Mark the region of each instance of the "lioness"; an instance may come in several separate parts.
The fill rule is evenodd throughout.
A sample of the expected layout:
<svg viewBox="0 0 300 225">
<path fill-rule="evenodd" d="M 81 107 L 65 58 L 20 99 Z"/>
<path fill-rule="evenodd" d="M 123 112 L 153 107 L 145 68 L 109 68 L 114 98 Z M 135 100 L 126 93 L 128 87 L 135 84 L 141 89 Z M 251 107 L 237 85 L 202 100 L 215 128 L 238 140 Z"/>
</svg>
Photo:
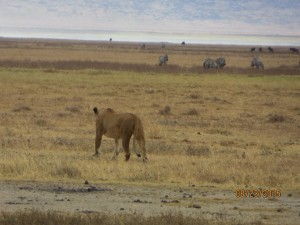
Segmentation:
<svg viewBox="0 0 300 225">
<path fill-rule="evenodd" d="M 100 153 L 100 149 L 102 137 L 104 135 L 110 138 L 115 138 L 115 152 L 113 158 L 117 158 L 119 154 L 119 139 L 122 139 L 122 143 L 125 153 L 125 159 L 127 162 L 130 158 L 129 144 L 131 136 L 134 135 L 133 142 L 133 149 L 139 158 L 141 155 L 136 152 L 136 146 L 135 141 L 137 141 L 142 151 L 142 157 L 143 161 L 147 161 L 144 133 L 142 123 L 139 117 L 131 113 L 116 113 L 113 109 L 109 108 L 103 110 L 99 112 L 98 108 L 94 106 L 93 110 L 96 115 L 96 127 L 95 150 L 95 156 L 98 156 Z"/>
</svg>

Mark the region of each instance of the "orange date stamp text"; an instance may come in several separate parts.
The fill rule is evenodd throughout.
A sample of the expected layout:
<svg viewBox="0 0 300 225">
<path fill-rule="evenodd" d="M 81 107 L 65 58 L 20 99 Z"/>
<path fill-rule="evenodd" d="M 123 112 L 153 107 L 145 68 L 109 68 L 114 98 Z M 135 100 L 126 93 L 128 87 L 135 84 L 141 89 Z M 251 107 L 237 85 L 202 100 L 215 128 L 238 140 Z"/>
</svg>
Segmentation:
<svg viewBox="0 0 300 225">
<path fill-rule="evenodd" d="M 236 197 L 239 198 L 280 198 L 281 196 L 281 190 L 277 189 L 237 189 L 235 192 Z"/>
</svg>

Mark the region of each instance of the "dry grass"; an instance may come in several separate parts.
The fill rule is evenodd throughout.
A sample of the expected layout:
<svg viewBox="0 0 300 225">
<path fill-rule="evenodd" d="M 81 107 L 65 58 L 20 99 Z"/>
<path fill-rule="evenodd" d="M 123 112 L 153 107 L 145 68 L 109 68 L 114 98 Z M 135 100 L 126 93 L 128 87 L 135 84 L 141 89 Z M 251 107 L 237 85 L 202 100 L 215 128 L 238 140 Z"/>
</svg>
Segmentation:
<svg viewBox="0 0 300 225">
<path fill-rule="evenodd" d="M 62 213 L 50 211 L 46 212 L 30 210 L 32 211 L 16 212 L 12 213 L 2 212 L 0 214 L 0 225 L 21 225 L 25 224 L 38 225 L 50 225 L 54 224 L 67 225 L 79 225 L 83 224 L 96 225 L 122 225 L 133 224 L 154 225 L 158 224 L 165 225 L 183 225 L 181 224 L 190 225 L 215 224 L 214 222 L 210 222 L 208 219 L 202 218 L 195 218 L 183 215 L 181 213 L 173 214 L 163 214 L 158 216 L 154 216 L 146 217 L 142 215 L 138 214 L 139 215 L 121 213 L 118 215 L 112 215 L 101 213 L 86 212 L 82 213 Z M 249 223 L 243 223 L 236 221 L 231 221 L 227 222 L 223 221 L 222 215 L 218 215 L 220 216 L 218 224 L 233 224 L 241 224 L 245 225 L 249 224 L 255 224 L 260 225 L 263 223 L 260 221 Z"/>
<path fill-rule="evenodd" d="M 212 58 L 225 57 L 227 66 L 222 70 L 220 70 L 216 73 L 242 75 L 240 74 L 255 75 L 298 75 L 300 70 L 299 63 L 299 55 L 293 54 L 289 51 L 289 47 L 279 47 L 275 48 L 275 53 L 271 54 L 267 52 L 259 53 L 250 53 L 249 47 L 235 46 L 193 45 L 182 46 L 173 44 L 168 44 L 165 49 L 161 49 L 160 44 L 147 44 L 145 49 L 140 49 L 140 43 L 119 43 L 115 42 L 111 43 L 104 42 L 37 40 L 2 39 L 0 42 L 0 48 L 5 54 L 0 54 L 0 67 L 38 68 L 43 68 L 50 73 L 58 69 L 91 69 L 112 70 L 159 73 L 176 73 L 215 74 L 216 71 L 205 71 L 202 66 L 205 58 Z M 266 70 L 262 71 L 250 68 L 250 63 L 253 57 L 259 57 L 263 62 Z M 158 56 L 168 53 L 169 59 L 167 66 L 162 67 L 158 66 Z"/>
<path fill-rule="evenodd" d="M 185 74 L 191 74 L 189 73 L 198 74 L 221 74 L 244 75 L 254 76 L 271 75 L 299 75 L 300 67 L 292 65 L 284 67 L 270 67 L 263 70 L 254 69 L 249 67 L 245 65 L 243 66 L 237 63 L 233 63 L 232 65 L 222 69 L 217 70 L 213 69 L 206 71 L 198 62 L 193 66 L 189 67 L 172 64 L 169 64 L 161 67 L 157 65 L 156 61 L 151 62 L 151 64 L 147 63 L 137 63 L 135 60 L 131 63 L 111 62 L 103 61 L 104 62 L 86 60 L 82 61 L 78 60 L 74 61 L 60 60 L 62 61 L 44 61 L 40 60 L 36 61 L 26 60 L 13 60 L 9 59 L 0 61 L 0 67 L 13 68 L 22 68 L 41 69 L 43 68 L 45 72 L 49 73 L 53 73 L 57 70 L 75 70 L 92 69 L 103 70 L 126 71 L 132 72 L 153 73 Z M 233 56 L 232 55 L 227 57 L 229 58 Z M 295 60 L 293 63 L 297 63 Z"/>
<path fill-rule="evenodd" d="M 299 106 L 299 76 L 237 76 L 230 73 L 214 75 L 210 73 L 199 76 L 193 73 L 180 73 L 172 74 L 161 71 L 140 73 L 107 69 L 62 70 L 45 68 L 34 69 L 12 68 L 0 68 L 0 86 L 2 94 L 0 100 L 0 179 L 43 180 L 68 180 L 77 181 L 90 180 L 94 182 L 121 182 L 167 184 L 175 183 L 184 185 L 192 182 L 197 185 L 272 187 L 281 188 L 299 188 L 299 135 L 300 131 L 299 122 L 300 115 Z M 141 117 L 145 128 L 149 162 L 144 164 L 134 156 L 126 164 L 122 152 L 118 161 L 112 161 L 114 141 L 105 137 L 102 146 L 103 155 L 99 158 L 93 158 L 95 127 L 92 109 L 95 105 L 100 108 L 109 107 L 119 111 L 136 113 Z M 20 60 L 19 56 L 13 56 L 12 52 L 18 49 L 33 60 L 32 51 L 42 60 L 52 60 L 53 51 L 58 51 L 58 58 L 67 60 L 77 54 L 59 55 L 66 50 L 83 52 L 81 45 L 45 46 L 44 44 L 37 49 L 11 47 L 7 57 Z M 119 57 L 119 51 L 127 55 L 126 59 L 134 60 L 133 55 L 140 51 L 120 46 L 112 46 L 112 53 Z M 195 57 L 197 50 L 188 49 L 184 52 L 187 56 Z M 225 48 L 223 53 L 235 55 L 240 53 L 243 49 L 237 49 L 234 53 Z M 92 51 L 91 46 L 86 45 L 86 54 L 100 54 Z M 140 54 L 156 54 L 158 50 L 154 48 Z M 212 54 L 220 53 L 221 49 L 215 49 Z M 111 47 L 103 46 L 104 52 Z M 84 55 L 75 60 L 84 60 Z M 173 48 L 175 58 L 177 49 Z M 286 53 L 277 53 L 282 57 Z M 246 66 L 247 59 L 243 59 Z"/>
<path fill-rule="evenodd" d="M 31 225 L 52 224 L 70 225 L 83 224 L 89 224 L 106 225 L 115 224 L 113 225 L 122 224 L 180 224 L 186 219 L 183 215 L 164 215 L 151 218 L 146 218 L 141 215 L 110 215 L 94 213 L 69 214 L 65 214 L 54 212 L 46 212 L 32 211 L 30 212 L 2 213 L 0 216 L 0 223 L 4 225 L 33 224 Z M 197 220 L 192 218 L 188 218 L 189 224 L 199 224 Z M 180 219 L 180 221 L 177 220 Z M 203 222 L 204 225 L 204 219 Z"/>
</svg>

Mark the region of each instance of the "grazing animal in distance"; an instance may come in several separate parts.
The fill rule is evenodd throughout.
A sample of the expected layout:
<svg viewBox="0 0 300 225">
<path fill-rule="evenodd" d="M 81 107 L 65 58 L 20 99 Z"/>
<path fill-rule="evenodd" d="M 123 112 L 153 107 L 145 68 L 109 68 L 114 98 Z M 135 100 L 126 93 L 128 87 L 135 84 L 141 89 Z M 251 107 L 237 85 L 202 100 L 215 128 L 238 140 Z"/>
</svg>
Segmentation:
<svg viewBox="0 0 300 225">
<path fill-rule="evenodd" d="M 140 48 L 143 49 L 147 48 L 146 47 L 145 43 L 143 43 Z"/>
<path fill-rule="evenodd" d="M 123 148 L 125 152 L 125 159 L 127 162 L 130 158 L 131 152 L 130 154 L 129 146 L 130 140 L 133 134 L 133 149 L 138 157 L 142 157 L 143 161 L 147 161 L 147 157 L 146 153 L 144 132 L 142 123 L 139 117 L 134 114 L 130 113 L 116 113 L 113 109 L 109 108 L 99 111 L 96 106 L 92 109 L 96 115 L 96 129 L 95 148 L 95 152 L 94 156 L 98 156 L 100 153 L 100 148 L 103 134 L 107 137 L 115 139 L 115 151 L 113 159 L 117 158 L 119 154 L 119 139 L 121 139 Z M 136 140 L 142 151 L 142 155 L 136 152 Z"/>
<path fill-rule="evenodd" d="M 167 54 L 163 56 L 160 56 L 159 59 L 159 64 L 160 66 L 167 63 L 168 59 L 168 55 Z"/>
<path fill-rule="evenodd" d="M 256 67 L 256 69 L 260 69 L 258 68 L 263 69 L 264 69 L 264 65 L 263 64 L 259 59 L 255 58 L 251 61 L 251 67 Z"/>
<path fill-rule="evenodd" d="M 226 65 L 225 58 L 220 58 L 216 59 L 216 63 L 219 65 L 219 68 L 222 68 Z"/>
<path fill-rule="evenodd" d="M 291 50 L 293 54 L 294 53 L 299 54 L 299 50 L 295 48 L 290 48 L 290 52 Z"/>
<path fill-rule="evenodd" d="M 225 58 L 219 58 L 215 60 L 209 58 L 205 59 L 205 60 L 203 64 L 204 69 L 205 69 L 216 68 L 214 69 L 222 68 L 226 65 Z"/>
<path fill-rule="evenodd" d="M 250 49 L 251 52 L 254 52 L 255 50 L 254 46 L 253 48 Z"/>
<path fill-rule="evenodd" d="M 260 46 L 259 51 L 259 52 L 263 52 L 263 50 Z"/>
<path fill-rule="evenodd" d="M 181 44 L 183 46 L 185 46 L 185 42 L 183 40 Z"/>
<path fill-rule="evenodd" d="M 218 68 L 218 65 L 215 60 L 209 58 L 205 59 L 205 60 L 203 64 L 204 69 L 217 68 Z"/>
<path fill-rule="evenodd" d="M 269 52 L 272 53 L 274 52 L 274 49 L 272 47 L 268 47 Z"/>
</svg>

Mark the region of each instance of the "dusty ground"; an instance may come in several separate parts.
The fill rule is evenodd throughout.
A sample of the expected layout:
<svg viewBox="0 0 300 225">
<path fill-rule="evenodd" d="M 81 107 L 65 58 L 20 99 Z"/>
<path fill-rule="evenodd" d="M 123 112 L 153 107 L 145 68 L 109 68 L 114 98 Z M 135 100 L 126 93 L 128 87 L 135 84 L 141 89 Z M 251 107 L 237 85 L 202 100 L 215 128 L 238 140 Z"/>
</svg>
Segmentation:
<svg viewBox="0 0 300 225">
<path fill-rule="evenodd" d="M 146 216 L 170 212 L 174 213 L 181 212 L 185 215 L 213 220 L 219 222 L 231 221 L 241 223 L 258 222 L 264 224 L 298 224 L 300 217 L 300 213 L 299 209 L 300 203 L 300 192 L 282 191 L 282 196 L 278 198 L 266 199 L 268 198 L 237 198 L 235 195 L 235 190 L 218 190 L 214 187 L 166 187 L 132 186 L 112 184 L 97 184 L 99 185 L 85 184 L 47 183 L 8 181 L 0 181 L 0 208 L 5 211 L 28 210 L 32 209 L 90 213 L 99 212 L 118 214 L 123 213 L 142 214 Z"/>
</svg>

